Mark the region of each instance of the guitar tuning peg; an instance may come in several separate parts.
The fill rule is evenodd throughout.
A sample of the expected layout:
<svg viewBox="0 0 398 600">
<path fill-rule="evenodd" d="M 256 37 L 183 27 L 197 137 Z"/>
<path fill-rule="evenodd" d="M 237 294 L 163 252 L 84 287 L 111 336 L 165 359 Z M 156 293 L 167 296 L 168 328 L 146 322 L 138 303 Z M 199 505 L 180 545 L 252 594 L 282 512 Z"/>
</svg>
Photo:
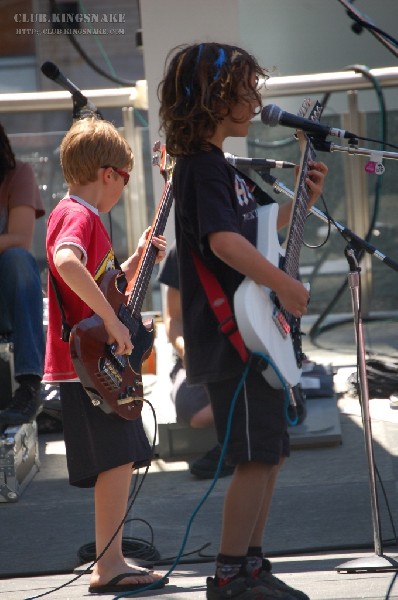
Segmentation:
<svg viewBox="0 0 398 600">
<path fill-rule="evenodd" d="M 311 99 L 308 97 L 304 99 L 300 108 L 298 112 L 298 116 L 303 117 L 306 115 L 311 104 Z"/>
</svg>

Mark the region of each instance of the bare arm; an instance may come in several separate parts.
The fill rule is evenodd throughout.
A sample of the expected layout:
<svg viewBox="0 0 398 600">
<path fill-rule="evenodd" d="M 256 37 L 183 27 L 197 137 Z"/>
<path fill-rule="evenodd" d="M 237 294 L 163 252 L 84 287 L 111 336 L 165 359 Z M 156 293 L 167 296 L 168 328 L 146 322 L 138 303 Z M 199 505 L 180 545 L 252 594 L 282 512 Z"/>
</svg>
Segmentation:
<svg viewBox="0 0 398 600">
<path fill-rule="evenodd" d="M 184 359 L 184 355 L 185 351 L 183 333 L 182 314 L 180 292 L 178 289 L 172 287 L 168 287 L 166 293 L 165 320 L 165 327 L 168 338 L 181 359 Z"/>
<path fill-rule="evenodd" d="M 117 342 L 117 354 L 130 354 L 133 348 L 129 330 L 119 319 L 92 276 L 82 263 L 82 252 L 75 246 L 66 246 L 59 248 L 54 257 L 54 263 L 57 270 L 67 285 L 103 320 L 105 328 L 108 334 L 108 344 Z M 121 266 L 129 281 L 137 268 L 149 229 L 141 237 L 136 252 Z M 166 241 L 162 235 L 157 238 L 153 238 L 152 242 L 158 249 L 157 262 L 163 259 L 165 255 Z"/>
<path fill-rule="evenodd" d="M 300 281 L 293 278 L 270 262 L 244 237 L 237 233 L 220 231 L 209 235 L 209 242 L 211 249 L 217 257 L 236 270 L 259 284 L 264 285 L 275 291 L 283 307 L 294 316 L 300 317 L 307 312 L 309 293 Z M 309 161 L 306 182 L 309 188 L 308 209 L 312 206 L 323 191 L 325 177 L 328 171 L 327 167 L 323 162 Z M 284 226 L 289 222 L 293 202 L 287 202 L 279 208 L 277 225 L 278 229 Z M 295 173 L 298 174 L 298 167 Z"/>
<path fill-rule="evenodd" d="M 33 207 L 27 205 L 15 206 L 10 210 L 8 218 L 7 231 L 0 235 L 0 253 L 12 247 L 21 247 L 27 250 L 31 249 L 34 232 L 36 215 Z"/>
<path fill-rule="evenodd" d="M 133 347 L 131 342 L 129 330 L 118 318 L 112 307 L 107 300 L 91 275 L 81 262 L 82 258 L 82 253 L 76 246 L 63 246 L 56 253 L 54 257 L 54 263 L 57 270 L 64 281 L 79 297 L 84 302 L 103 320 L 105 328 L 108 334 L 108 343 L 117 343 L 117 352 L 120 354 L 127 354 L 131 353 Z"/>
<path fill-rule="evenodd" d="M 233 232 L 217 232 L 209 235 L 209 242 L 211 249 L 218 258 L 222 260 L 231 267 L 259 284 L 264 285 L 275 291 L 281 303 L 287 311 L 297 317 L 301 317 L 307 310 L 309 293 L 302 283 L 290 276 L 267 260 L 252 244 L 241 235 Z"/>
</svg>

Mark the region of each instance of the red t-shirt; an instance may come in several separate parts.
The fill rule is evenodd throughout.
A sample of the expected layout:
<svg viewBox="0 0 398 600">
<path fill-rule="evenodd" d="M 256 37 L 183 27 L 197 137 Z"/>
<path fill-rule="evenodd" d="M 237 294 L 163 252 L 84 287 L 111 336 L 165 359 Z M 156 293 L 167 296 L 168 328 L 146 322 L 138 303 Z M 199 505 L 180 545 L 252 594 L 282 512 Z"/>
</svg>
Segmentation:
<svg viewBox="0 0 398 600">
<path fill-rule="evenodd" d="M 99 216 L 97 209 L 76 196 L 63 198 L 50 214 L 47 227 L 46 247 L 49 266 L 57 282 L 60 292 L 67 323 L 72 327 L 81 320 L 92 315 L 93 311 L 69 288 L 59 275 L 54 265 L 53 259 L 55 252 L 63 245 L 75 245 L 83 252 L 83 263 L 97 282 L 106 270 L 115 269 L 115 258 L 108 233 Z M 51 382 L 78 380 L 70 355 L 69 344 L 61 340 L 61 314 L 58 302 L 50 279 L 48 285 L 49 315 L 45 360 L 44 381 Z"/>
</svg>

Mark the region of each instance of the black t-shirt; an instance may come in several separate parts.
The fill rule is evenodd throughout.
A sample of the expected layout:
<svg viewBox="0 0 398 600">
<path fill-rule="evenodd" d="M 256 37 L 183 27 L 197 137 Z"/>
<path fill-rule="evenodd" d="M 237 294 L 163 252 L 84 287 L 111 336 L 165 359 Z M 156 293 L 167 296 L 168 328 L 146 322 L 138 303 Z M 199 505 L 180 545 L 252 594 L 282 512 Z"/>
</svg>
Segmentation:
<svg viewBox="0 0 398 600">
<path fill-rule="evenodd" d="M 180 288 L 179 283 L 178 262 L 176 244 L 177 243 L 173 242 L 169 249 L 165 258 L 161 265 L 158 277 L 159 282 L 177 290 Z"/>
<path fill-rule="evenodd" d="M 173 192 L 175 200 L 176 235 L 182 305 L 187 380 L 191 383 L 203 383 L 225 379 L 242 372 L 243 364 L 237 352 L 225 335 L 219 331 L 218 322 L 209 304 L 193 263 L 192 249 L 199 255 L 205 266 L 213 272 L 229 300 L 232 309 L 234 293 L 243 279 L 243 275 L 230 267 L 216 257 L 209 248 L 208 234 L 223 231 L 239 233 L 255 245 L 257 234 L 257 205 L 245 178 L 238 173 L 226 160 L 223 153 L 219 148 L 212 146 L 210 151 L 202 151 L 190 156 L 185 156 L 177 159 L 173 175 Z M 271 198 L 264 194 L 271 202 Z"/>
</svg>

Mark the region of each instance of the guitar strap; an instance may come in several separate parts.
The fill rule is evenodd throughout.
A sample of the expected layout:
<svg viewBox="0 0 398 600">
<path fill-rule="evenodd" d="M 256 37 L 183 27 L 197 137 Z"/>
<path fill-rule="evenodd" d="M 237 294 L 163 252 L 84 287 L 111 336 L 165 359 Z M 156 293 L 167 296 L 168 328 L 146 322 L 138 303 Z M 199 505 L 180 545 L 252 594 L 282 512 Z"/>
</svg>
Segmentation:
<svg viewBox="0 0 398 600">
<path fill-rule="evenodd" d="M 239 354 L 243 362 L 247 363 L 250 355 L 244 343 L 241 335 L 237 327 L 236 320 L 228 300 L 218 281 L 214 275 L 203 263 L 197 254 L 192 249 L 192 256 L 196 270 L 211 307 L 219 323 L 219 328 L 222 333 L 226 335 Z"/>
<path fill-rule="evenodd" d="M 266 192 L 243 171 L 237 168 L 230 165 L 232 169 L 240 175 L 244 179 L 249 190 L 258 205 L 262 206 L 270 204 L 275 203 L 275 200 Z"/>
<path fill-rule="evenodd" d="M 57 299 L 61 314 L 61 320 L 62 324 L 61 331 L 61 338 L 64 342 L 68 342 L 70 336 L 71 328 L 67 321 L 63 306 L 61 294 L 56 280 L 50 268 L 49 269 L 49 274 L 51 283 Z"/>
<path fill-rule="evenodd" d="M 61 324 L 62 322 L 61 331 L 61 339 L 65 342 L 69 342 L 69 339 L 72 328 L 67 321 L 63 305 L 61 293 L 59 287 L 55 278 L 51 270 L 50 266 L 48 266 L 49 275 L 52 286 L 56 296 L 57 302 L 58 303 L 61 315 Z M 114 258 L 115 268 L 121 270 L 120 264 L 116 256 Z"/>
</svg>

